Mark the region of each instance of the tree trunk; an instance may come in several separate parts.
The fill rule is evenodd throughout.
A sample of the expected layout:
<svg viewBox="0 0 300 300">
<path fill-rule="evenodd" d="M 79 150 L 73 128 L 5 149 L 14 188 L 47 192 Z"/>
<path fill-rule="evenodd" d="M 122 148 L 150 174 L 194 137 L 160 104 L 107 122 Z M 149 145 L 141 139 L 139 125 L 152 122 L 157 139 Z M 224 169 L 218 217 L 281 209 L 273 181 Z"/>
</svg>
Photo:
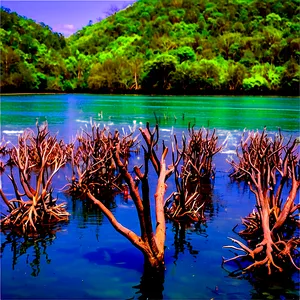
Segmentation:
<svg viewBox="0 0 300 300">
<path fill-rule="evenodd" d="M 137 73 L 136 70 L 134 75 L 135 77 L 135 90 L 138 90 L 139 88 L 137 80 Z"/>
</svg>

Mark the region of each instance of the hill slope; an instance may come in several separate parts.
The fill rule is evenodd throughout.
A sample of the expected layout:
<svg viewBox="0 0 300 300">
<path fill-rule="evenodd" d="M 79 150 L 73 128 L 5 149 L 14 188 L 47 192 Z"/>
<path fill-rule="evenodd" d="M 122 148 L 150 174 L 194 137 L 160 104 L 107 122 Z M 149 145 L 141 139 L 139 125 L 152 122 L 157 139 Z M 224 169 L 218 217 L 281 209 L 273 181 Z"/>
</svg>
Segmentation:
<svg viewBox="0 0 300 300">
<path fill-rule="evenodd" d="M 85 27 L 67 39 L 67 46 L 55 49 L 58 57 L 53 58 L 61 68 L 56 88 L 63 90 L 106 92 L 126 92 L 189 93 L 280 93 L 297 94 L 299 90 L 299 70 L 300 40 L 298 33 L 300 29 L 299 20 L 299 0 L 265 0 L 140 0 L 124 10 L 117 13 L 98 23 Z"/>
<path fill-rule="evenodd" d="M 62 88 L 62 81 L 66 74 L 64 66 L 63 57 L 67 57 L 69 54 L 67 50 L 66 41 L 64 37 L 60 34 L 52 32 L 51 28 L 44 24 L 36 24 L 33 20 L 20 16 L 16 13 L 12 12 L 8 9 L 1 7 L 0 14 L 0 21 L 1 25 L 0 32 L 1 40 L 0 44 L 1 56 L 0 81 L 2 92 L 10 91 L 14 92 L 25 91 L 39 91 L 52 90 L 60 91 Z"/>
<path fill-rule="evenodd" d="M 140 0 L 124 11 L 118 13 L 92 26 L 87 26 L 71 37 L 68 42 L 73 52 L 78 50 L 92 63 L 87 82 L 89 88 L 98 91 L 137 88 L 141 87 L 145 90 L 161 92 L 166 91 L 188 93 L 239 91 L 264 92 L 288 90 L 297 93 L 299 86 L 299 38 L 297 34 L 300 30 L 299 21 L 299 1 L 254 0 Z"/>
</svg>

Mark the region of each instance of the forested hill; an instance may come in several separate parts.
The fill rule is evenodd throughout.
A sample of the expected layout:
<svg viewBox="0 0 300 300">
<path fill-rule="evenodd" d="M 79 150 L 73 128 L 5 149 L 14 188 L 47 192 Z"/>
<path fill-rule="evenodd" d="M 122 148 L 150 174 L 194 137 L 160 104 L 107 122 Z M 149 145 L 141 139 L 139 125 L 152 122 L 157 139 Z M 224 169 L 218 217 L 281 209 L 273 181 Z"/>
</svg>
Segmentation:
<svg viewBox="0 0 300 300">
<path fill-rule="evenodd" d="M 21 26 L 23 33 L 14 25 L 30 21 L 17 16 L 10 28 L 3 27 L 1 18 L 1 38 L 5 52 L 17 54 L 19 58 L 18 64 L 30 64 L 33 78 L 38 74 L 43 74 L 47 84 L 42 86 L 36 82 L 30 89 L 37 87 L 41 90 L 111 92 L 192 93 L 196 94 L 209 93 L 276 93 L 299 94 L 300 27 L 299 0 L 201 0 L 140 0 L 129 7 L 93 25 L 86 26 L 68 39 L 65 46 L 63 36 L 53 34 L 60 42 L 56 48 L 37 38 L 27 27 Z M 10 78 L 20 70 L 16 67 L 10 68 L 8 63 L 4 64 L 2 54 L 1 76 L 7 78 L 2 84 L 3 91 L 12 85 Z M 32 40 L 37 41 L 38 46 L 45 45 L 47 54 L 39 55 L 40 49 L 20 48 L 20 44 L 33 46 Z M 12 35 L 17 33 L 19 45 L 14 44 Z M 37 32 L 42 32 L 50 29 L 42 26 Z M 0 15 L 5 14 L 12 15 L 2 10 Z M 50 60 L 45 59 L 49 52 Z"/>
<path fill-rule="evenodd" d="M 65 77 L 64 67 L 65 63 L 63 58 L 70 54 L 66 45 L 66 40 L 61 34 L 53 33 L 50 27 L 42 23 L 37 25 L 33 20 L 22 17 L 8 9 L 1 7 L 0 16 L 0 36 L 1 66 L 0 83 L 2 92 L 9 91 L 15 92 L 22 91 L 39 91 L 52 90 L 61 91 L 63 80 Z"/>
</svg>

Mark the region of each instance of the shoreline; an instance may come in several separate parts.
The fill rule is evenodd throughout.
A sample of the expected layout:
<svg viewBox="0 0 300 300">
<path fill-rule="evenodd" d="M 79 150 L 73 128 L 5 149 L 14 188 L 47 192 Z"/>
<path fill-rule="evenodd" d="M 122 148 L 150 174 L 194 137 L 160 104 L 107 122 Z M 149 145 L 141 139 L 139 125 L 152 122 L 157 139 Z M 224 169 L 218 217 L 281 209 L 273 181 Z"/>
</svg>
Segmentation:
<svg viewBox="0 0 300 300">
<path fill-rule="evenodd" d="M 192 97 L 190 96 L 199 97 L 208 97 L 206 96 L 215 97 L 220 97 L 224 96 L 235 97 L 287 97 L 300 97 L 300 94 L 280 94 L 282 93 L 276 94 L 261 94 L 255 93 L 251 94 L 241 93 L 232 94 L 228 93 L 220 93 L 212 94 L 214 93 L 192 94 L 169 94 L 165 93 L 165 94 L 160 93 L 156 94 L 144 93 L 105 93 L 83 92 L 68 92 L 70 93 L 64 92 L 36 92 L 32 93 L 28 92 L 23 93 L 21 92 L 17 92 L 15 93 L 0 93 L 0 97 L 3 96 L 23 96 L 46 95 L 55 95 L 80 94 L 95 95 L 108 96 L 106 95 L 113 96 L 147 96 L 154 97 L 167 96 L 165 97 L 172 96 L 170 97 L 179 96 L 183 96 Z"/>
<path fill-rule="evenodd" d="M 59 93 L 49 92 L 47 93 L 43 92 L 31 93 L 27 92 L 29 93 L 0 93 L 0 97 L 3 96 L 15 96 L 30 95 L 53 95 L 60 94 L 64 95 L 69 93 Z"/>
</svg>

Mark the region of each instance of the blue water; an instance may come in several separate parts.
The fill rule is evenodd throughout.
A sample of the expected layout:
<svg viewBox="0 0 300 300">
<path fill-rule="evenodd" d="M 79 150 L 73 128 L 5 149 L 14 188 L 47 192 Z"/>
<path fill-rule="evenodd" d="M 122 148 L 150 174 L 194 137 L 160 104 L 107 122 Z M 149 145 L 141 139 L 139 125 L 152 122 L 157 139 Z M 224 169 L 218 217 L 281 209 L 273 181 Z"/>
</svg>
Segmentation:
<svg viewBox="0 0 300 300">
<path fill-rule="evenodd" d="M 197 129 L 203 126 L 216 129 L 221 143 L 229 135 L 227 148 L 214 159 L 217 171 L 211 198 L 211 205 L 206 209 L 206 222 L 186 229 L 178 228 L 171 223 L 167 223 L 166 251 L 166 270 L 164 278 L 153 290 L 159 296 L 161 292 L 165 299 L 299 299 L 299 272 L 292 273 L 290 278 L 286 277 L 271 281 L 231 277 L 228 272 L 237 269 L 234 264 L 225 266 L 227 270 L 221 268 L 222 257 L 233 257 L 231 252 L 221 247 L 231 244 L 227 237 L 239 238 L 232 230 L 241 218 L 249 214 L 254 207 L 255 199 L 245 184 L 232 184 L 228 177 L 229 165 L 224 161 L 232 155 L 244 128 L 251 130 L 262 130 L 265 125 L 272 135 L 280 126 L 286 136 L 299 136 L 299 98 L 263 97 L 165 97 L 78 95 L 49 95 L 3 96 L 1 100 L 1 138 L 15 142 L 18 133 L 28 127 L 34 129 L 36 118 L 41 122 L 47 119 L 51 133 L 58 132 L 58 136 L 68 141 L 82 128 L 87 128 L 92 120 L 110 128 L 128 131 L 130 126 L 144 127 L 148 120 L 152 126 L 158 120 L 160 124 L 160 138 L 168 141 L 172 132 L 180 136 L 183 130 L 186 134 L 188 123 L 196 124 Z M 142 280 L 143 272 L 143 256 L 126 239 L 116 232 L 105 217 L 88 203 L 73 201 L 65 196 L 60 190 L 65 184 L 65 174 L 61 173 L 54 181 L 55 191 L 61 201 L 67 201 L 67 208 L 71 215 L 68 223 L 59 225 L 57 231 L 31 243 L 15 236 L 1 233 L 1 299 L 138 299 L 147 293 Z M 112 209 L 119 222 L 137 232 L 139 227 L 135 209 L 132 203 L 125 203 L 121 197 L 116 197 L 116 207 Z M 12 189 L 5 175 L 1 177 L 3 189 L 8 197 L 12 196 Z M 151 176 L 151 191 L 155 189 L 155 176 Z M 133 163 L 140 163 L 141 156 L 133 156 Z M 168 186 L 168 194 L 172 189 L 171 182 Z M 2 202 L 0 208 L 4 209 Z"/>
</svg>

